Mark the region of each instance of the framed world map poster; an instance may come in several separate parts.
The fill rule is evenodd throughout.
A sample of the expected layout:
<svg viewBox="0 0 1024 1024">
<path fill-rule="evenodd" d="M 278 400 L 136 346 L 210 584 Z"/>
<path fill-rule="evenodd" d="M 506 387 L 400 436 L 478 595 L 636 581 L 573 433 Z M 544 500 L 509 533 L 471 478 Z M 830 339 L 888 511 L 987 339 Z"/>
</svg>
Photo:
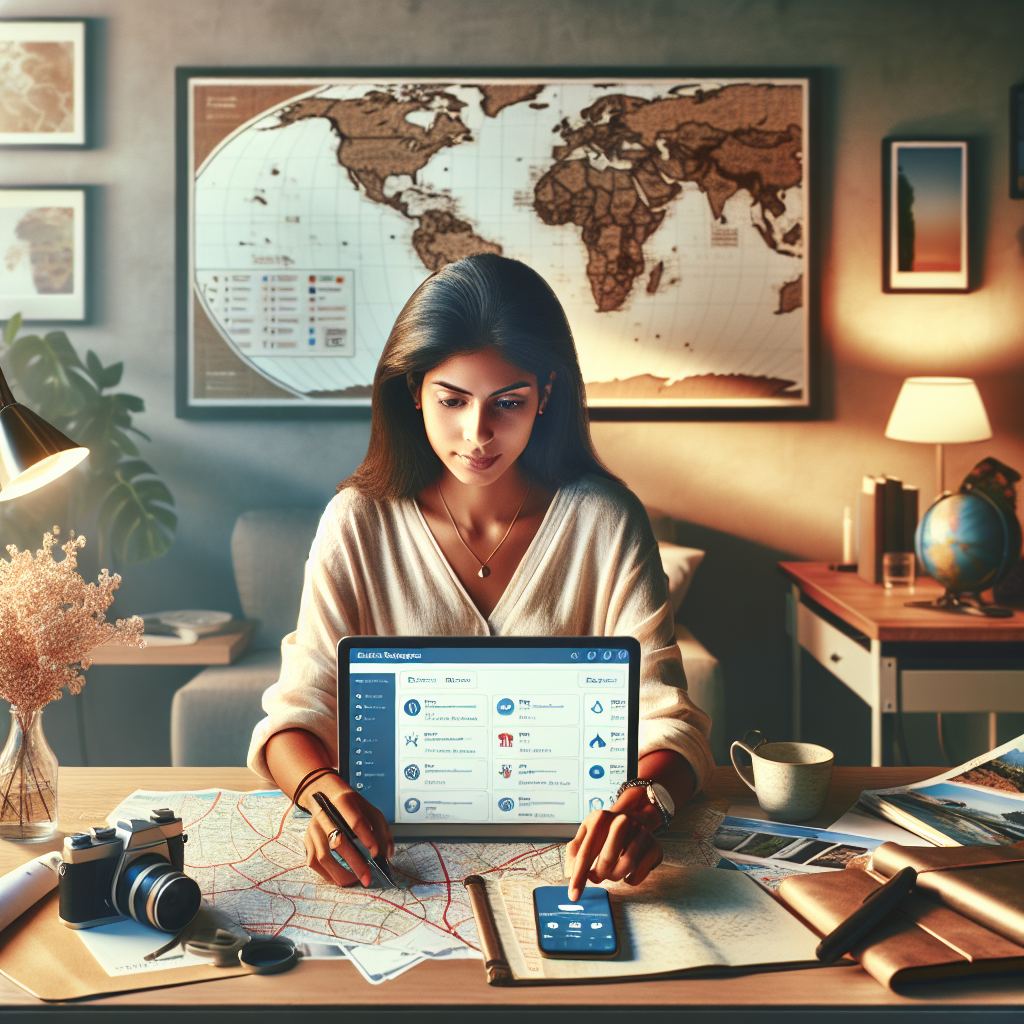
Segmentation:
<svg viewBox="0 0 1024 1024">
<path fill-rule="evenodd" d="M 358 77 L 333 72 L 179 69 L 179 305 L 178 413 L 184 416 L 254 415 L 255 410 L 316 413 L 369 406 L 374 369 L 395 318 L 412 292 L 431 272 L 470 253 L 493 252 L 523 260 L 547 278 L 566 310 L 578 349 L 591 410 L 633 410 L 804 409 L 811 405 L 809 164 L 812 76 L 581 73 L 578 77 L 361 71 Z"/>
</svg>

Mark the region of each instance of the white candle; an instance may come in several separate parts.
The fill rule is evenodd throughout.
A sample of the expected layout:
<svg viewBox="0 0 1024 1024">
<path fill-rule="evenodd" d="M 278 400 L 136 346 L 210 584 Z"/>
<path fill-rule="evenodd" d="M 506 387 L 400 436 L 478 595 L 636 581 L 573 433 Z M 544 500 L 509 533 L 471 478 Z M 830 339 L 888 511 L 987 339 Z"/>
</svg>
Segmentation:
<svg viewBox="0 0 1024 1024">
<path fill-rule="evenodd" d="M 852 564 L 853 560 L 853 522 L 851 508 L 846 506 L 844 509 L 842 529 L 842 560 L 843 564 Z"/>
</svg>

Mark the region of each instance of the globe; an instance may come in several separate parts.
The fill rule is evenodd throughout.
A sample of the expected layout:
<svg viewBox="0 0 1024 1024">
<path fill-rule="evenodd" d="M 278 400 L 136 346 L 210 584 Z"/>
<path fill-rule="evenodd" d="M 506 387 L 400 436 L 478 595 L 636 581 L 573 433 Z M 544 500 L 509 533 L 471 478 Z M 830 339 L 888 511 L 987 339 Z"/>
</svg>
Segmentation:
<svg viewBox="0 0 1024 1024">
<path fill-rule="evenodd" d="M 980 592 L 994 586 L 1010 571 L 1020 554 L 1022 538 L 1020 525 L 1015 515 L 1003 509 L 978 490 L 967 493 L 950 494 L 940 499 L 928 509 L 918 526 L 915 537 L 916 552 L 927 573 L 954 594 Z"/>
</svg>

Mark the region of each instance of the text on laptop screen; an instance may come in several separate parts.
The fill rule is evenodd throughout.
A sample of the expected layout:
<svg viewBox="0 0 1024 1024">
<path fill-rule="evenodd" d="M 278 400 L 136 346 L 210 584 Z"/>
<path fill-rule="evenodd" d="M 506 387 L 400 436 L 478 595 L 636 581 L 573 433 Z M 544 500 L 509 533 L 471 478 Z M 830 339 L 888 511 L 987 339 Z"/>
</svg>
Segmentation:
<svg viewBox="0 0 1024 1024">
<path fill-rule="evenodd" d="M 621 650 L 435 648 L 393 650 L 378 648 L 349 651 L 349 782 L 392 822 L 428 824 L 432 822 L 527 823 L 579 822 L 591 810 L 610 807 L 619 784 L 626 779 L 629 708 L 629 651 Z"/>
</svg>

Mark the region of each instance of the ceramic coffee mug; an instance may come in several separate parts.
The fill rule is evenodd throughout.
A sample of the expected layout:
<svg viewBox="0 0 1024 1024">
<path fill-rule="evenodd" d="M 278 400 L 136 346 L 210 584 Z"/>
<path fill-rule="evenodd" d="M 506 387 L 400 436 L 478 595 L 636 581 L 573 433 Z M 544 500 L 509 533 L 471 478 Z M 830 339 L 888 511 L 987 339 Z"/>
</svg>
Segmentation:
<svg viewBox="0 0 1024 1024">
<path fill-rule="evenodd" d="M 733 742 L 730 749 L 731 760 L 740 777 L 755 794 L 761 807 L 772 819 L 791 823 L 805 821 L 813 817 L 824 807 L 829 791 L 835 755 L 830 750 L 816 744 L 797 742 L 783 742 L 769 743 L 758 730 L 750 730 L 742 740 Z M 753 782 L 736 761 L 736 748 L 744 750 L 752 758 Z M 748 745 L 748 737 L 759 737 L 754 746 Z"/>
</svg>

